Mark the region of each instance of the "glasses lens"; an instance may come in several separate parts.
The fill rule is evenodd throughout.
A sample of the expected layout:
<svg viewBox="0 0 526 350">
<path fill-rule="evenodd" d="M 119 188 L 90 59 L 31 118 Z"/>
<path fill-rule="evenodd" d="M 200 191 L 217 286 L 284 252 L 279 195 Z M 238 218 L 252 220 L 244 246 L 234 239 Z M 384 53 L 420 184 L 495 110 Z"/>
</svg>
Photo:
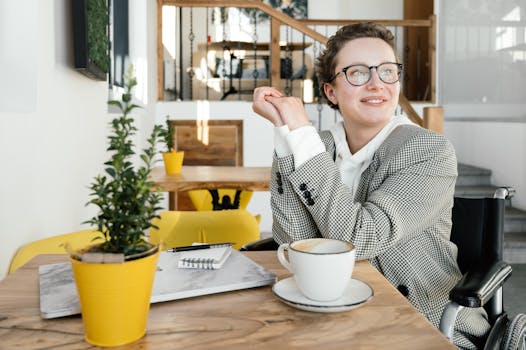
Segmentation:
<svg viewBox="0 0 526 350">
<path fill-rule="evenodd" d="M 379 76 L 382 81 L 389 84 L 394 83 L 398 81 L 400 76 L 400 69 L 398 64 L 392 63 L 383 63 L 377 67 L 377 72 Z"/>
<path fill-rule="evenodd" d="M 349 67 L 348 67 L 345 73 L 346 73 L 346 77 L 349 82 L 350 83 L 357 86 L 362 85 L 368 82 L 370 78 L 370 72 L 369 67 L 368 67 L 364 65 L 354 65 Z"/>
<path fill-rule="evenodd" d="M 375 67 L 374 66 L 370 68 L 365 65 L 352 65 L 345 68 L 343 70 L 345 73 L 347 81 L 352 85 L 356 86 L 360 86 L 366 84 L 370 80 L 371 76 L 371 69 L 375 68 L 380 79 L 382 82 L 390 84 L 397 82 L 399 80 L 401 73 L 401 68 L 400 64 L 387 62 L 388 63 L 383 63 Z"/>
</svg>

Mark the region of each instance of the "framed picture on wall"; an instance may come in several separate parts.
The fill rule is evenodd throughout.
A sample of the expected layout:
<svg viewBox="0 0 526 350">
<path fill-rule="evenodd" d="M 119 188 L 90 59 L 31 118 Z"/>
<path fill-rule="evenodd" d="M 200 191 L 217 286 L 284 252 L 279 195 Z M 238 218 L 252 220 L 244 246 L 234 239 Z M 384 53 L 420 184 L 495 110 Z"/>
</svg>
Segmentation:
<svg viewBox="0 0 526 350">
<path fill-rule="evenodd" d="M 108 20 L 108 8 L 106 0 L 72 0 L 73 43 L 74 49 L 74 68 L 89 77 L 96 80 L 106 80 L 110 62 L 109 55 Z"/>
<path fill-rule="evenodd" d="M 298 19 L 304 19 L 308 17 L 308 0 L 264 0 L 263 2 L 281 11 L 291 17 Z M 263 12 L 253 8 L 242 8 L 241 12 L 245 13 L 248 17 L 253 19 L 255 17 L 257 22 L 267 21 L 269 18 L 267 14 Z"/>
<path fill-rule="evenodd" d="M 265 0 L 266 3 L 288 15 L 291 17 L 298 19 L 303 19 L 307 18 L 308 14 L 307 9 L 307 0 Z"/>
</svg>

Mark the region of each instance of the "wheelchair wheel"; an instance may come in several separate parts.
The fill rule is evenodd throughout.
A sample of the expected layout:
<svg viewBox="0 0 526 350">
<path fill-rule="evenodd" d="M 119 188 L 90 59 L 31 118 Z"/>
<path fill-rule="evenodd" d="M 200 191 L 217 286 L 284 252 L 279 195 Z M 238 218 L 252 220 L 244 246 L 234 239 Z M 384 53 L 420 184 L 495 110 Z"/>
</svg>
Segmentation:
<svg viewBox="0 0 526 350">
<path fill-rule="evenodd" d="M 508 325 L 501 344 L 501 350 L 526 350 L 526 314 L 519 314 L 514 317 Z"/>
</svg>

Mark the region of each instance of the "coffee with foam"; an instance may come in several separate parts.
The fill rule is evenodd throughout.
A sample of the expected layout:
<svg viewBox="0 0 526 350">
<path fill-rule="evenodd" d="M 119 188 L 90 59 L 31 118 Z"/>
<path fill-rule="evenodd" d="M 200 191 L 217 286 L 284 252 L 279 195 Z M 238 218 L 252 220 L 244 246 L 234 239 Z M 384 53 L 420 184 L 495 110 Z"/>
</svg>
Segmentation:
<svg viewBox="0 0 526 350">
<path fill-rule="evenodd" d="M 327 254 L 328 253 L 343 253 L 355 249 L 352 243 L 342 241 L 338 240 L 319 238 L 321 239 L 312 239 L 294 242 L 295 243 L 290 244 L 290 248 L 299 251 L 309 253 Z"/>
<path fill-rule="evenodd" d="M 335 300 L 341 297 L 349 284 L 354 266 L 355 260 L 355 249 L 352 243 L 334 239 L 320 238 L 313 238 L 280 245 L 277 252 L 278 258 L 281 264 L 293 274 L 298 288 L 307 298 L 318 301 L 328 301 Z M 288 251 L 288 260 L 285 256 L 285 251 Z"/>
</svg>

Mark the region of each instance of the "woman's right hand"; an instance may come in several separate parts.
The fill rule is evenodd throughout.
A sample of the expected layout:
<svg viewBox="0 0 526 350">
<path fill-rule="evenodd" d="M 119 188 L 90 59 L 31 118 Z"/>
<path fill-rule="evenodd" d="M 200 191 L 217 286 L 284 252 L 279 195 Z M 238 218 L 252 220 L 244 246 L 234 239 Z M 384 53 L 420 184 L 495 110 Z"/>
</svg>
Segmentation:
<svg viewBox="0 0 526 350">
<path fill-rule="evenodd" d="M 284 125 L 283 121 L 278 111 L 273 104 L 267 101 L 267 97 L 283 97 L 284 95 L 278 90 L 272 87 L 259 87 L 254 90 L 252 110 L 271 122 L 274 126 L 279 127 Z"/>
</svg>

